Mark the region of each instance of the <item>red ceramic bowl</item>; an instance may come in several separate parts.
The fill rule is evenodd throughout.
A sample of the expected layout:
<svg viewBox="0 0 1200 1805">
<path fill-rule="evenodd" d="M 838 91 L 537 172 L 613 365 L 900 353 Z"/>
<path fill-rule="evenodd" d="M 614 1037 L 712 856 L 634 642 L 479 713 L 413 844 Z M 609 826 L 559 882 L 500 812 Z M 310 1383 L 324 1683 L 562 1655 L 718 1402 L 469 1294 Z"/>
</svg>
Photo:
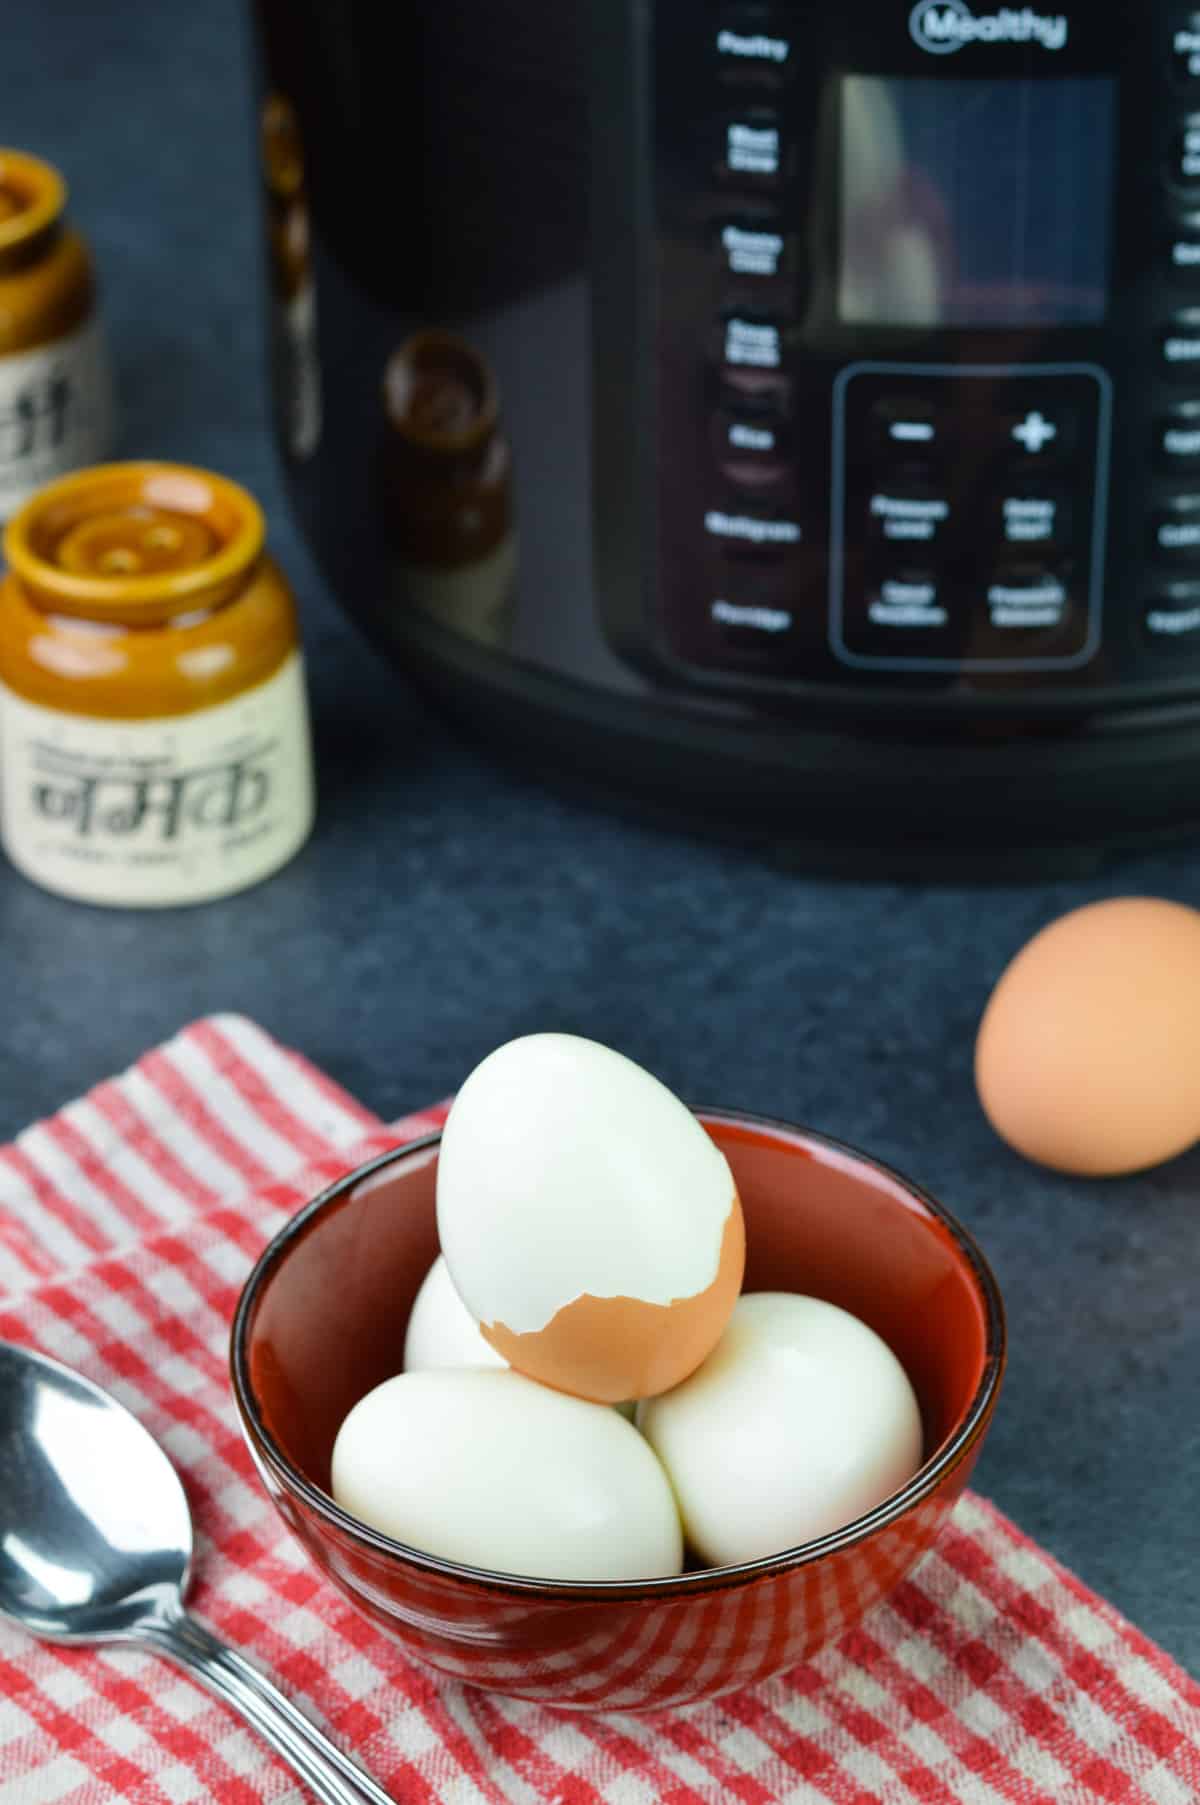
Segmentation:
<svg viewBox="0 0 1200 1805">
<path fill-rule="evenodd" d="M 381 1629 L 440 1671 L 456 1679 L 561 1707 L 628 1711 L 688 1703 L 781 1672 L 847 1630 L 898 1584 L 933 1542 L 971 1473 L 995 1405 L 1005 1358 L 1004 1316 L 997 1285 L 974 1241 L 939 1205 L 897 1174 L 844 1146 L 786 1124 L 704 1110 L 699 1116 L 730 1162 L 745 1211 L 748 1245 L 747 1290 L 790 1290 L 820 1296 L 857 1314 L 885 1338 L 905 1366 L 920 1401 L 926 1437 L 926 1463 L 903 1490 L 839 1533 L 752 1563 L 642 1582 L 565 1584 L 495 1574 L 448 1562 L 391 1541 L 340 1510 L 328 1492 L 332 1444 L 345 1414 L 369 1389 L 400 1370 L 406 1323 L 415 1294 L 437 1251 L 435 1200 L 438 1136 L 385 1156 L 341 1181 L 300 1212 L 270 1244 L 246 1283 L 233 1326 L 233 1386 L 242 1424 L 259 1471 L 280 1513 L 331 1581 Z"/>
</svg>

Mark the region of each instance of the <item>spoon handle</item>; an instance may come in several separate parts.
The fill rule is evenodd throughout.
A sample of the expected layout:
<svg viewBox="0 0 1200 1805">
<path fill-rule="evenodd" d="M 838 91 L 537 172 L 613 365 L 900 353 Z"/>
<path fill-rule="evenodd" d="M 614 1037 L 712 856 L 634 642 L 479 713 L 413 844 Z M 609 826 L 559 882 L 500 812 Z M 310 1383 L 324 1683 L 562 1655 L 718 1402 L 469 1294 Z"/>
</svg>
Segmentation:
<svg viewBox="0 0 1200 1805">
<path fill-rule="evenodd" d="M 152 1618 L 137 1627 L 136 1638 L 170 1659 L 247 1720 L 293 1768 L 323 1805 L 395 1805 L 395 1801 L 359 1765 L 343 1753 L 256 1668 L 186 1613 Z"/>
</svg>

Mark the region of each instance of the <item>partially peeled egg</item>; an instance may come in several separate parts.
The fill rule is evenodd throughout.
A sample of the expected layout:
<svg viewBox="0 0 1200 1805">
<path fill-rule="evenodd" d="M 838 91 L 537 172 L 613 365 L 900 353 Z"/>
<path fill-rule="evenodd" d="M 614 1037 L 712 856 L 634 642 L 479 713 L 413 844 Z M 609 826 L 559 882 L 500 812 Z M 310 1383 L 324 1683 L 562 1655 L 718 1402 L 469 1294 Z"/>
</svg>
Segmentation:
<svg viewBox="0 0 1200 1805">
<path fill-rule="evenodd" d="M 516 1370 L 556 1389 L 605 1404 L 654 1396 L 678 1384 L 700 1365 L 721 1337 L 741 1290 L 746 1255 L 742 1210 L 729 1164 L 692 1113 L 661 1083 L 629 1059 L 588 1039 L 562 1034 L 538 1034 L 510 1042 L 481 1062 L 460 1090 L 442 1133 L 437 1202 L 439 1238 L 453 1284 L 489 1344 Z"/>
</svg>

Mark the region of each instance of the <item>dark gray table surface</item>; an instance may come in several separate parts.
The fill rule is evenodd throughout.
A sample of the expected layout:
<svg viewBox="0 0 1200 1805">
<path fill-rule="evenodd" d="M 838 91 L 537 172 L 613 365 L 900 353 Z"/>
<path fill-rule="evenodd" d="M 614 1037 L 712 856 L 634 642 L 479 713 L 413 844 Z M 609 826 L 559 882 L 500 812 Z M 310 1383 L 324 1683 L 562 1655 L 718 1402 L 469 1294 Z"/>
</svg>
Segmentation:
<svg viewBox="0 0 1200 1805">
<path fill-rule="evenodd" d="M 861 1144 L 929 1185 L 978 1233 L 1006 1292 L 1011 1330 L 1010 1376 L 976 1482 L 1031 1533 L 1200 1674 L 1200 1151 L 1137 1181 L 1073 1183 L 1030 1168 L 997 1143 L 978 1111 L 970 1078 L 973 1032 L 992 982 L 1028 934 L 1061 910 L 1098 894 L 1157 893 L 1200 905 L 1200 852 L 1145 858 L 1096 880 L 967 889 L 818 882 L 775 870 L 743 854 L 628 825 L 544 793 L 455 742 L 351 634 L 322 590 L 285 506 L 264 419 L 244 25 L 236 0 L 49 0 L 14 13 L 5 36 L 0 136 L 60 163 L 101 267 L 124 407 L 123 453 L 187 457 L 241 478 L 266 503 L 274 545 L 301 593 L 321 762 L 320 827 L 303 857 L 271 883 L 228 903 L 171 915 L 110 914 L 57 902 L 0 868 L 0 1136 L 60 1104 L 203 1011 L 238 1008 L 310 1055 L 385 1117 L 445 1094 L 496 1042 L 535 1028 L 573 1029 L 619 1046 L 689 1097 L 794 1117 Z"/>
</svg>

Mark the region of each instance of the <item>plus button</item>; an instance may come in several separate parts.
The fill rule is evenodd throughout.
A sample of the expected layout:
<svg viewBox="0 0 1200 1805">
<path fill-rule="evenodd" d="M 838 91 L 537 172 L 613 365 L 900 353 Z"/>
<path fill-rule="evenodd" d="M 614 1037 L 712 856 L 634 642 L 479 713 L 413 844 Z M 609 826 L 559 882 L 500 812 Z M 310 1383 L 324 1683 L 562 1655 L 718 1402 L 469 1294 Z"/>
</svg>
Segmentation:
<svg viewBox="0 0 1200 1805">
<path fill-rule="evenodd" d="M 1038 410 L 1032 410 L 1025 419 L 1012 428 L 1012 436 L 1031 454 L 1038 454 L 1058 436 L 1058 428 Z"/>
</svg>

